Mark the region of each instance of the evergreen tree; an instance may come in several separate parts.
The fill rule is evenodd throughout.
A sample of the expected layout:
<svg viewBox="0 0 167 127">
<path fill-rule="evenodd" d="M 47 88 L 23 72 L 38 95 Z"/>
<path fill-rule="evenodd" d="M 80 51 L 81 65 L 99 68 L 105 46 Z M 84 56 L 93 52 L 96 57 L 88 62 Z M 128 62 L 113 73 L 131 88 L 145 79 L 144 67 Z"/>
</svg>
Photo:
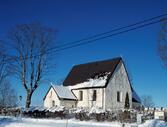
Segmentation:
<svg viewBox="0 0 167 127">
<path fill-rule="evenodd" d="M 129 109 L 130 108 L 129 97 L 128 93 L 126 93 L 125 104 L 125 109 Z"/>
</svg>

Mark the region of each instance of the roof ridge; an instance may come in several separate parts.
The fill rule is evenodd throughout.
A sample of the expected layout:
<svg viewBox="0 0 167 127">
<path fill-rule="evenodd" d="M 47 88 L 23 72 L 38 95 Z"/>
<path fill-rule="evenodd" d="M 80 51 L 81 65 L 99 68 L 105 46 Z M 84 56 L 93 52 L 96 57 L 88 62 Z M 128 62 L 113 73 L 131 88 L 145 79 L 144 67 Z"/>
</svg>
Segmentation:
<svg viewBox="0 0 167 127">
<path fill-rule="evenodd" d="M 109 61 L 118 60 L 122 60 L 122 57 L 116 57 L 109 59 L 101 60 L 97 61 L 99 60 L 96 61 L 84 63 L 79 64 L 72 66 L 74 67 L 82 65 L 92 64 L 97 63 Z"/>
</svg>

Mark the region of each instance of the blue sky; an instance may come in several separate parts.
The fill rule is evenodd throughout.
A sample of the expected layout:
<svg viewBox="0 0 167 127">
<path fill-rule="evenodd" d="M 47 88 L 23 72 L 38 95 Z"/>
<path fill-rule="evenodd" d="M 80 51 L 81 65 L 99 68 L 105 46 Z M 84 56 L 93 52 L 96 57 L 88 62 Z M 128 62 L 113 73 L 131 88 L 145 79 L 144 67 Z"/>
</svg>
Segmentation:
<svg viewBox="0 0 167 127">
<path fill-rule="evenodd" d="M 47 26 L 54 28 L 58 31 L 55 42 L 59 44 L 65 43 L 76 40 L 103 32 L 140 21 L 152 17 L 163 14 L 167 11 L 167 0 L 125 0 L 127 1 L 119 0 L 49 0 L 26 0 L 0 0 L 0 38 L 5 39 L 7 31 L 15 24 L 24 23 L 30 23 L 36 21 L 38 21 Z M 98 41 L 94 43 L 71 49 L 60 52 L 55 58 L 55 62 L 57 65 L 55 73 L 52 74 L 49 81 L 56 82 L 66 77 L 73 65 L 93 61 L 108 59 L 118 56 L 122 56 L 126 63 L 127 67 L 131 74 L 133 79 L 133 86 L 140 96 L 146 94 L 152 96 L 156 106 L 163 106 L 167 107 L 167 102 L 166 100 L 167 96 L 166 92 L 167 86 L 167 71 L 160 60 L 157 53 L 157 38 L 160 28 L 160 24 L 153 25 L 117 36 Z M 50 84 L 46 83 L 41 85 L 33 95 L 33 105 L 37 105 L 42 104 L 42 100 Z M 18 79 L 12 79 L 12 84 L 18 92 L 18 95 L 25 97 L 24 90 L 21 86 Z"/>
</svg>

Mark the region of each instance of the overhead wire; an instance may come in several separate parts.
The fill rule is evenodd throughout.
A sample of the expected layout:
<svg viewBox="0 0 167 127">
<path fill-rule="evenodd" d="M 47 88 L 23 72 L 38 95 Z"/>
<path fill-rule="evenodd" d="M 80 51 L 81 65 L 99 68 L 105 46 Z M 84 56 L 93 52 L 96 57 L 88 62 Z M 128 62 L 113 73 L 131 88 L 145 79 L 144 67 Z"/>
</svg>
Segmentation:
<svg viewBox="0 0 167 127">
<path fill-rule="evenodd" d="M 64 50 L 72 48 L 82 46 L 80 45 L 84 45 L 95 42 L 99 40 L 100 40 L 114 36 L 125 33 L 138 29 L 155 24 L 160 22 L 167 19 L 163 19 L 164 16 L 167 16 L 167 14 L 163 14 L 158 16 L 157 16 L 134 23 L 135 24 L 128 25 L 114 29 L 109 31 L 94 35 L 94 36 L 87 37 L 79 40 L 70 42 L 62 45 L 53 47 L 46 50 L 46 54 L 57 53 Z M 9 58 L 5 60 L 8 61 L 15 59 L 19 59 L 19 57 L 14 57 L 16 58 Z M 41 55 L 42 54 L 37 54 L 33 55 L 33 57 L 37 57 Z M 26 57 L 26 59 L 28 59 L 31 57 Z"/>
</svg>

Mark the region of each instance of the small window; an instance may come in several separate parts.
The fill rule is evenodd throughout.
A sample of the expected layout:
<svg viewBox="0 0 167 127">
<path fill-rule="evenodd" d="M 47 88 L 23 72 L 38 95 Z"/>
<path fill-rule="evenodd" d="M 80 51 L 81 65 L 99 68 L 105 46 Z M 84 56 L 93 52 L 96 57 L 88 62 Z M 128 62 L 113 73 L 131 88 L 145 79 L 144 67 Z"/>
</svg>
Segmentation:
<svg viewBox="0 0 167 127">
<path fill-rule="evenodd" d="M 97 93 L 95 89 L 93 92 L 93 101 L 96 101 Z"/>
<path fill-rule="evenodd" d="M 121 102 L 122 100 L 122 94 L 119 90 L 117 93 L 117 102 Z"/>
<path fill-rule="evenodd" d="M 82 101 L 83 99 L 83 91 L 79 91 L 79 100 Z"/>
<path fill-rule="evenodd" d="M 56 106 L 55 105 L 55 101 L 53 99 L 52 103 L 52 107 Z"/>
</svg>

